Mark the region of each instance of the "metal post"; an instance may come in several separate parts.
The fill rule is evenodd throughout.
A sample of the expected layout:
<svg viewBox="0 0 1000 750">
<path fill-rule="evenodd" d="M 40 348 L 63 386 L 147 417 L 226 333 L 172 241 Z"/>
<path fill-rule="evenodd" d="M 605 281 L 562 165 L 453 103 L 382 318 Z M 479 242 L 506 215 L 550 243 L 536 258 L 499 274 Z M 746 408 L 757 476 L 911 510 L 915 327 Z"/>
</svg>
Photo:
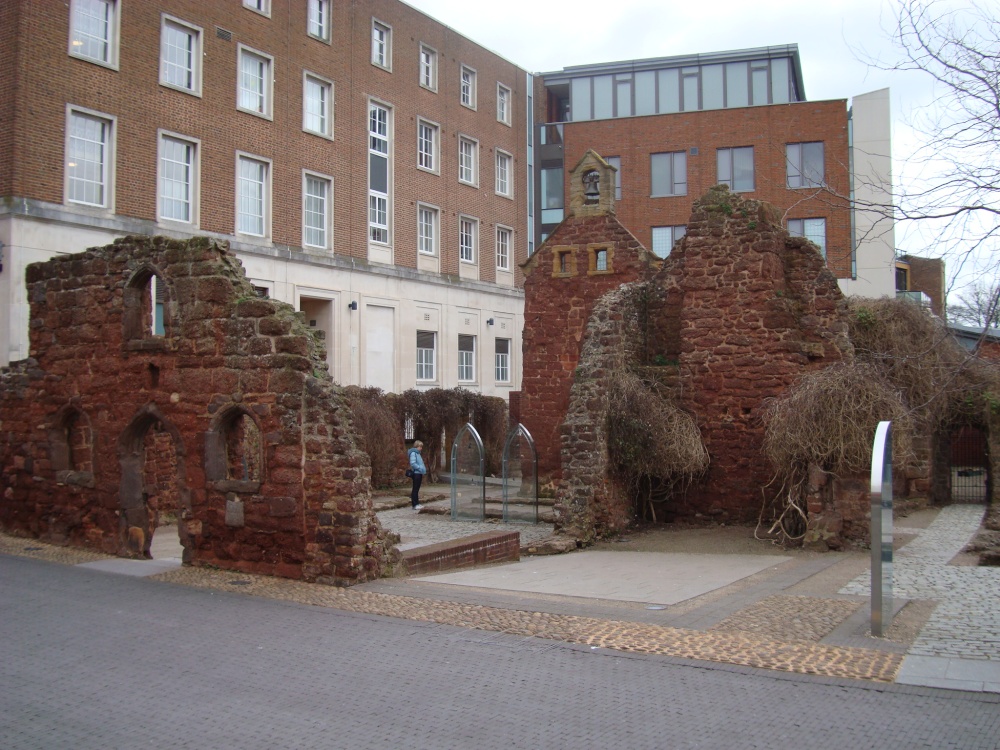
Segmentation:
<svg viewBox="0 0 1000 750">
<path fill-rule="evenodd" d="M 870 501 L 871 509 L 871 630 L 872 636 L 882 636 L 885 628 L 891 623 L 893 608 L 892 596 L 893 526 L 892 453 L 892 430 L 890 421 L 881 421 L 878 426 L 874 442 L 872 456 Z"/>
</svg>

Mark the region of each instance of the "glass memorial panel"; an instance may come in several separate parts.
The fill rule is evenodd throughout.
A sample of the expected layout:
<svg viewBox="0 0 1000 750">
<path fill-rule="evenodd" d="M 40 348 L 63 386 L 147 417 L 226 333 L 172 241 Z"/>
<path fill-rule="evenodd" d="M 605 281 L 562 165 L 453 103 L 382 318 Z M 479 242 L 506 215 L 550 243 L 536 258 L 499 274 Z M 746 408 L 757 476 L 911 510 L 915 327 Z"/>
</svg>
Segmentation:
<svg viewBox="0 0 1000 750">
<path fill-rule="evenodd" d="M 455 439 L 452 449 L 451 464 L 451 516 L 453 520 L 482 521 L 485 517 L 485 457 L 483 443 L 475 428 L 470 424 L 466 424 Z"/>
<path fill-rule="evenodd" d="M 503 460 L 503 520 L 508 523 L 538 523 L 538 501 L 537 454 L 532 437 L 525 427 L 520 424 L 508 435 L 505 445 Z"/>
</svg>

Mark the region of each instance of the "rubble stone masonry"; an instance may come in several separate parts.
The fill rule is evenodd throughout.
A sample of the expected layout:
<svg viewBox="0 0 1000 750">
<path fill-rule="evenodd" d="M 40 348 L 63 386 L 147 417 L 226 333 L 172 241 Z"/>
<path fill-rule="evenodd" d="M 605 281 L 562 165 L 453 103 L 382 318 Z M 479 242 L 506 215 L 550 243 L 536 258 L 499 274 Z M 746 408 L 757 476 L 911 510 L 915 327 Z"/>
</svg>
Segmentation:
<svg viewBox="0 0 1000 750">
<path fill-rule="evenodd" d="M 743 198 L 718 185 L 695 202 L 686 236 L 669 256 L 655 281 L 660 293 L 651 305 L 651 360 L 678 367 L 680 405 L 695 416 L 712 461 L 705 477 L 687 491 L 686 510 L 746 521 L 755 520 L 773 470 L 761 451 L 764 435 L 762 411 L 768 399 L 778 396 L 799 377 L 853 355 L 847 335 L 846 303 L 834 276 L 815 247 L 803 238 L 788 237 L 777 210 L 769 204 Z"/>
<path fill-rule="evenodd" d="M 387 542 L 371 505 L 368 457 L 356 447 L 348 408 L 326 372 L 322 347 L 288 305 L 257 297 L 228 245 L 201 238 L 185 241 L 132 236 L 105 247 L 28 266 L 27 282 L 31 309 L 31 356 L 0 373 L 0 527 L 6 532 L 133 557 L 146 557 L 161 513 L 176 513 L 186 563 L 346 585 L 378 577 L 399 554 Z"/>
</svg>

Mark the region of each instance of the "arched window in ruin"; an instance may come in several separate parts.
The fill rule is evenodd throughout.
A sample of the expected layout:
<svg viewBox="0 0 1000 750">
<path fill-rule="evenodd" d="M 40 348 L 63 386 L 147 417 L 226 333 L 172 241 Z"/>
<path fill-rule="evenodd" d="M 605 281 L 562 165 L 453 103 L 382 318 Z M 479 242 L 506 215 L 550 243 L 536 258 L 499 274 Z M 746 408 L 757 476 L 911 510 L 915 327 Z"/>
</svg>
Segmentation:
<svg viewBox="0 0 1000 750">
<path fill-rule="evenodd" d="M 152 267 L 146 266 L 135 272 L 126 287 L 124 298 L 124 340 L 129 348 L 145 348 L 161 346 L 163 341 L 173 335 L 176 313 L 176 309 L 169 285 L 163 275 Z"/>
<path fill-rule="evenodd" d="M 73 403 L 63 408 L 56 416 L 53 427 L 50 431 L 50 446 L 52 466 L 56 473 L 58 481 L 70 484 L 92 485 L 94 465 L 93 433 L 89 417 Z"/>
<path fill-rule="evenodd" d="M 227 479 L 240 481 L 260 481 L 262 473 L 261 468 L 262 458 L 260 429 L 248 414 L 241 412 L 235 414 L 226 426 L 224 434 L 227 463 Z"/>
<path fill-rule="evenodd" d="M 264 469 L 263 435 L 254 415 L 245 406 L 237 405 L 226 410 L 213 421 L 213 426 L 206 435 L 206 473 L 209 481 L 224 484 L 227 491 L 255 492 L 263 481 Z"/>
</svg>

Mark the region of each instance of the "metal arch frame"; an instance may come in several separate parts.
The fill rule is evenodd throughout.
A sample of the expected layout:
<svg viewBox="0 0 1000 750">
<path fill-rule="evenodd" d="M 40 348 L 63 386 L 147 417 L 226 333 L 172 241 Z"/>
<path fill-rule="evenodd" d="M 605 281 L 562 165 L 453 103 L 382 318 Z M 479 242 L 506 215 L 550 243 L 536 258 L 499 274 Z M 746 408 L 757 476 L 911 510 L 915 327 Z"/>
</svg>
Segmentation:
<svg viewBox="0 0 1000 750">
<path fill-rule="evenodd" d="M 531 522 L 537 524 L 539 519 L 538 508 L 538 459 L 535 443 L 530 433 L 521 422 L 510 432 L 505 442 L 502 462 L 503 480 L 503 522 L 509 523 L 508 505 L 509 491 L 508 475 L 509 457 L 509 452 L 513 442 L 519 434 L 523 434 L 528 442 L 532 456 L 534 487 L 533 491 L 534 503 L 534 520 Z"/>
<path fill-rule="evenodd" d="M 485 519 L 486 490 L 485 475 L 485 454 L 483 442 L 477 431 L 471 423 L 467 422 L 457 434 L 453 442 L 451 458 L 451 520 L 458 520 L 457 505 L 457 458 L 459 442 L 465 432 L 469 432 L 474 438 L 479 454 L 479 470 L 478 474 L 481 488 L 480 509 L 480 520 Z"/>
<path fill-rule="evenodd" d="M 881 421 L 878 426 L 874 440 L 872 456 L 870 500 L 871 506 L 871 632 L 873 636 L 882 636 L 885 628 L 891 623 L 893 611 L 893 579 L 892 575 L 893 553 L 893 500 L 892 477 L 892 421 Z"/>
</svg>

